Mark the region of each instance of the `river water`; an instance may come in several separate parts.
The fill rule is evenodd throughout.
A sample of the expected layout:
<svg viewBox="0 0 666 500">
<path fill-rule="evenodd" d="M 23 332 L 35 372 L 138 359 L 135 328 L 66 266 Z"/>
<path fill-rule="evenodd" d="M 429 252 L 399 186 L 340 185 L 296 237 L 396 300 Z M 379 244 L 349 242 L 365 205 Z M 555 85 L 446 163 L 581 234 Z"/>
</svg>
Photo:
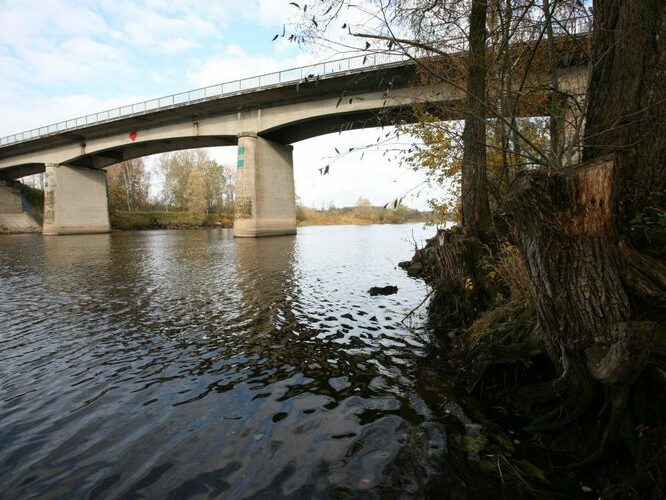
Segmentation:
<svg viewBox="0 0 666 500">
<path fill-rule="evenodd" d="M 434 417 L 438 411 L 423 399 L 416 371 L 434 342 L 425 325 L 424 307 L 402 323 L 402 319 L 427 296 L 424 283 L 411 279 L 395 265 L 435 230 L 416 225 L 300 227 L 297 236 L 233 240 L 230 230 L 162 231 L 44 238 L 39 235 L 0 236 L 0 497 L 176 498 L 276 498 L 424 496 L 446 448 L 446 436 Z M 397 295 L 370 297 L 370 286 L 398 285 Z"/>
</svg>

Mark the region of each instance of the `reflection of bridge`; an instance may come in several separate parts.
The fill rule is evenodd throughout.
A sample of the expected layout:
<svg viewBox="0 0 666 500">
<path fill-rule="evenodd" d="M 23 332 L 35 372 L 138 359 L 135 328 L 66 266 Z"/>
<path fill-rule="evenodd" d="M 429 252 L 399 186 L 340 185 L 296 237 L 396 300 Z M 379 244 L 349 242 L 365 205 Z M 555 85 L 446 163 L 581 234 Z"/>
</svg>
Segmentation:
<svg viewBox="0 0 666 500">
<path fill-rule="evenodd" d="M 0 139 L 0 178 L 7 182 L 33 173 L 46 172 L 44 234 L 105 232 L 109 230 L 106 184 L 104 168 L 122 161 L 162 152 L 202 147 L 238 145 L 238 171 L 236 185 L 236 211 L 234 233 L 237 237 L 295 233 L 295 202 L 291 143 L 335 131 L 394 123 L 399 111 L 419 102 L 427 103 L 459 101 L 464 95 L 456 86 L 447 84 L 425 85 L 420 83 L 417 66 L 413 61 L 372 54 L 254 77 L 152 100 L 54 124 Z M 576 94 L 584 93 L 585 67 L 572 65 L 560 69 L 561 83 Z M 541 110 L 528 110 L 527 114 L 546 114 Z M 447 119 L 462 118 L 457 113 Z"/>
</svg>

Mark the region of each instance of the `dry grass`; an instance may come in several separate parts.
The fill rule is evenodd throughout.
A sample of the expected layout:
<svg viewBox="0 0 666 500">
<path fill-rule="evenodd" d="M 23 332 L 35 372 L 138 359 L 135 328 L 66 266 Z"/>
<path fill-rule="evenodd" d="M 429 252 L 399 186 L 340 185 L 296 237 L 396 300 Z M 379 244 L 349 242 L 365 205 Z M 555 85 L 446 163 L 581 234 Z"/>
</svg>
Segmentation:
<svg viewBox="0 0 666 500">
<path fill-rule="evenodd" d="M 505 242 L 501 247 L 494 266 L 498 278 L 509 292 L 509 301 L 522 302 L 531 300 L 531 284 L 528 273 L 521 255 L 519 249 L 515 246 Z"/>
</svg>

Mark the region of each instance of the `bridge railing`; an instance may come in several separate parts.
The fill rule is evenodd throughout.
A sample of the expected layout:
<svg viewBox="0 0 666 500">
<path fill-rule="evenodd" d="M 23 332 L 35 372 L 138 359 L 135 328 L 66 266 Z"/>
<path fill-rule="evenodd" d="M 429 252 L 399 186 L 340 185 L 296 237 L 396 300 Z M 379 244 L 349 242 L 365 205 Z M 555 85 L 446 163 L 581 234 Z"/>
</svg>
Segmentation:
<svg viewBox="0 0 666 500">
<path fill-rule="evenodd" d="M 371 52 L 355 56 L 244 78 L 148 100 L 63 121 L 0 138 L 0 147 L 6 146 L 99 124 L 175 108 L 214 99 L 258 90 L 283 84 L 292 84 L 299 81 L 315 79 L 331 75 L 365 71 L 405 61 L 416 55 L 398 51 L 393 52 Z M 589 32 L 591 19 L 586 17 L 561 20 L 553 27 L 556 34 L 577 34 Z M 442 49 L 451 52 L 458 50 L 466 50 L 466 37 L 456 37 L 443 41 Z M 520 29 L 522 34 L 537 29 L 543 24 L 539 21 L 532 21 Z"/>
</svg>

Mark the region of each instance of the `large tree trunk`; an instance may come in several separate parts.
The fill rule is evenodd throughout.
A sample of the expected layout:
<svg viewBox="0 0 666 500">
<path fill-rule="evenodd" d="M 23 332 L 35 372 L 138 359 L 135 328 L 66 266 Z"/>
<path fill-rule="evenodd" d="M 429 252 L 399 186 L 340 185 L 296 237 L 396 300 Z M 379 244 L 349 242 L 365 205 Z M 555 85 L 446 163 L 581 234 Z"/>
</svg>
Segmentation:
<svg viewBox="0 0 666 500">
<path fill-rule="evenodd" d="M 486 149 L 486 66 L 486 28 L 487 6 L 486 0 L 473 0 L 471 6 L 469 40 L 469 55 L 467 81 L 467 97 L 465 109 L 465 123 L 463 132 L 462 189 L 462 225 L 484 232 L 488 230 L 491 222 L 486 173 L 487 158 Z"/>
<path fill-rule="evenodd" d="M 542 419 L 536 428 L 553 429 L 570 422 L 587 410 L 598 382 L 605 388 L 608 399 L 607 424 L 601 438 L 602 448 L 615 437 L 627 401 L 628 389 L 648 361 L 666 304 L 666 265 L 639 252 L 630 241 L 629 221 L 646 206 L 664 210 L 666 191 L 666 130 L 663 125 L 666 114 L 666 0 L 597 0 L 594 9 L 593 71 L 590 82 L 584 155 L 585 163 L 574 169 L 526 174 L 516 181 L 506 204 L 532 281 L 540 332 L 563 373 L 557 388 L 570 394 L 563 406 Z"/>
<path fill-rule="evenodd" d="M 647 207 L 666 207 L 666 74 L 666 0 L 596 0 L 594 7 L 594 21 L 593 68 L 590 82 L 583 157 L 586 161 L 613 152 L 616 160 L 615 209 L 621 231 L 626 233 L 626 222 Z"/>
</svg>

